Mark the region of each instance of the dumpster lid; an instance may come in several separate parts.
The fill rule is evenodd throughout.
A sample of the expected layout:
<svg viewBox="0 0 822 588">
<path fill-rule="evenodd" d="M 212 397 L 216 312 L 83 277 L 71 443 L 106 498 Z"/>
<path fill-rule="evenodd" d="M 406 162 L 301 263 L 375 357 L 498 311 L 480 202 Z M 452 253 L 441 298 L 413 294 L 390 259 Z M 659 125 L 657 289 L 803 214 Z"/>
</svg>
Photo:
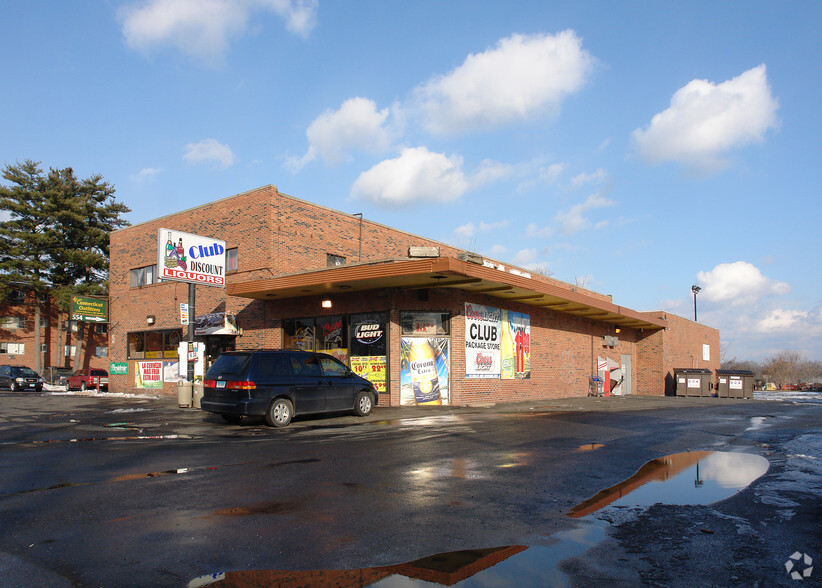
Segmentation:
<svg viewBox="0 0 822 588">
<path fill-rule="evenodd" d="M 675 368 L 675 373 L 692 374 L 709 374 L 713 373 L 709 370 L 704 368 Z"/>
<path fill-rule="evenodd" d="M 717 369 L 715 374 L 722 375 L 729 375 L 750 376 L 754 376 L 754 374 L 751 370 L 739 369 Z"/>
</svg>

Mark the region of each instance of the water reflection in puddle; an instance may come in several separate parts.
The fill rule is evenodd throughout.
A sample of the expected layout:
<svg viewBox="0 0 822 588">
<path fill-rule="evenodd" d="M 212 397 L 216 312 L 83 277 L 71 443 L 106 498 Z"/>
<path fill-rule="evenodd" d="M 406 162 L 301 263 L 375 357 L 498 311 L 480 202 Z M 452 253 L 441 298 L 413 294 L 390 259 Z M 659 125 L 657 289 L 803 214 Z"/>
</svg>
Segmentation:
<svg viewBox="0 0 822 588">
<path fill-rule="evenodd" d="M 575 519 L 595 512 L 607 506 L 619 507 L 624 506 L 632 507 L 649 506 L 658 503 L 677 505 L 703 505 L 719 501 L 731 496 L 748 485 L 766 472 L 769 464 L 765 457 L 750 454 L 719 452 L 688 452 L 658 458 L 647 463 L 632 477 L 599 493 L 576 506 L 568 513 Z"/>
<path fill-rule="evenodd" d="M 658 458 L 647 463 L 632 477 L 600 492 L 576 506 L 569 513 L 570 517 L 582 519 L 579 527 L 552 535 L 548 546 L 509 546 L 442 553 L 399 565 L 347 570 L 325 570 L 303 571 L 265 570 L 227 572 L 204 576 L 191 581 L 189 587 L 212 585 L 223 586 L 249 586 L 274 585 L 286 587 L 310 586 L 377 586 L 381 588 L 396 588 L 412 586 L 456 585 L 507 586 L 511 585 L 568 586 L 570 580 L 558 569 L 561 561 L 582 555 L 606 537 L 608 522 L 589 515 L 606 508 L 650 506 L 659 503 L 677 505 L 704 505 L 728 498 L 747 486 L 767 471 L 769 463 L 764 457 L 749 454 L 716 452 L 689 452 Z M 597 449 L 596 444 L 586 444 L 578 450 Z"/>
</svg>

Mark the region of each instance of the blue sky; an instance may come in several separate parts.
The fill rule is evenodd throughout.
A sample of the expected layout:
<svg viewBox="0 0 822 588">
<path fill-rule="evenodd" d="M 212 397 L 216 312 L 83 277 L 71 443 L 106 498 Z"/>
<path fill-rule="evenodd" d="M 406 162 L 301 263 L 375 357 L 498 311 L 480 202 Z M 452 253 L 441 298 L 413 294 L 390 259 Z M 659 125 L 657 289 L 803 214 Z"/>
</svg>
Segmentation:
<svg viewBox="0 0 822 588">
<path fill-rule="evenodd" d="M 822 360 L 822 273 L 820 269 L 820 125 L 822 3 L 816 2 L 575 2 L 240 0 L 105 0 L 78 2 L 31 0 L 0 4 L 0 43 L 5 87 L 0 102 L 0 164 L 33 159 L 47 168 L 72 166 L 82 178 L 99 172 L 117 188 L 116 196 L 133 210 L 127 217 L 133 224 L 272 183 L 291 195 L 464 248 L 608 294 L 619 304 L 638 310 L 664 310 L 693 319 L 692 285 L 699 284 L 698 319 L 721 330 L 724 359 L 762 359 L 784 349 Z"/>
</svg>

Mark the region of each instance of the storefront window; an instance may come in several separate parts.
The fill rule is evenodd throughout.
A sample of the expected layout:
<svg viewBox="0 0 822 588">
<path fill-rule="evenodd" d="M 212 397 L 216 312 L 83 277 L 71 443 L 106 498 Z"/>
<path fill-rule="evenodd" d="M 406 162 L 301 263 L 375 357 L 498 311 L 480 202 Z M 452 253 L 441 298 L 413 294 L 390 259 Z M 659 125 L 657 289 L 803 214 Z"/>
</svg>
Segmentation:
<svg viewBox="0 0 822 588">
<path fill-rule="evenodd" d="M 447 335 L 450 333 L 449 313 L 445 312 L 402 312 L 400 318 L 401 331 L 402 335 L 415 336 L 424 336 Z"/>
<path fill-rule="evenodd" d="M 175 359 L 178 357 L 178 347 L 179 343 L 182 339 L 182 331 L 178 329 L 171 330 L 160 330 L 137 332 L 132 332 L 128 334 L 128 359 L 158 359 L 162 358 Z"/>
<path fill-rule="evenodd" d="M 350 367 L 356 373 L 372 382 L 380 394 L 387 393 L 387 315 L 383 313 L 369 313 L 350 316 L 349 341 Z"/>
<path fill-rule="evenodd" d="M 315 346 L 314 339 L 315 326 L 313 317 L 308 319 L 291 319 L 283 321 L 284 331 L 284 347 L 287 349 L 295 349 L 309 351 L 314 351 Z"/>
</svg>

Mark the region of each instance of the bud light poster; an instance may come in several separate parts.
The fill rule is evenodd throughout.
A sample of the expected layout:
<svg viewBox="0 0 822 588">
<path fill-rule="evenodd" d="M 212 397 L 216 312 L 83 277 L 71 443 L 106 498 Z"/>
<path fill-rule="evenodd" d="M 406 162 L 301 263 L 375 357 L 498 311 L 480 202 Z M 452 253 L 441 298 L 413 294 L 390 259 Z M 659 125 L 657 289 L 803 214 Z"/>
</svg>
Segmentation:
<svg viewBox="0 0 822 588">
<path fill-rule="evenodd" d="M 440 405 L 449 405 L 449 338 L 422 338 L 402 337 L 401 341 L 400 358 L 400 403 L 405 406 Z"/>
<path fill-rule="evenodd" d="M 465 354 L 466 378 L 501 378 L 500 346 L 502 334 L 501 309 L 470 303 L 465 303 Z"/>
</svg>

